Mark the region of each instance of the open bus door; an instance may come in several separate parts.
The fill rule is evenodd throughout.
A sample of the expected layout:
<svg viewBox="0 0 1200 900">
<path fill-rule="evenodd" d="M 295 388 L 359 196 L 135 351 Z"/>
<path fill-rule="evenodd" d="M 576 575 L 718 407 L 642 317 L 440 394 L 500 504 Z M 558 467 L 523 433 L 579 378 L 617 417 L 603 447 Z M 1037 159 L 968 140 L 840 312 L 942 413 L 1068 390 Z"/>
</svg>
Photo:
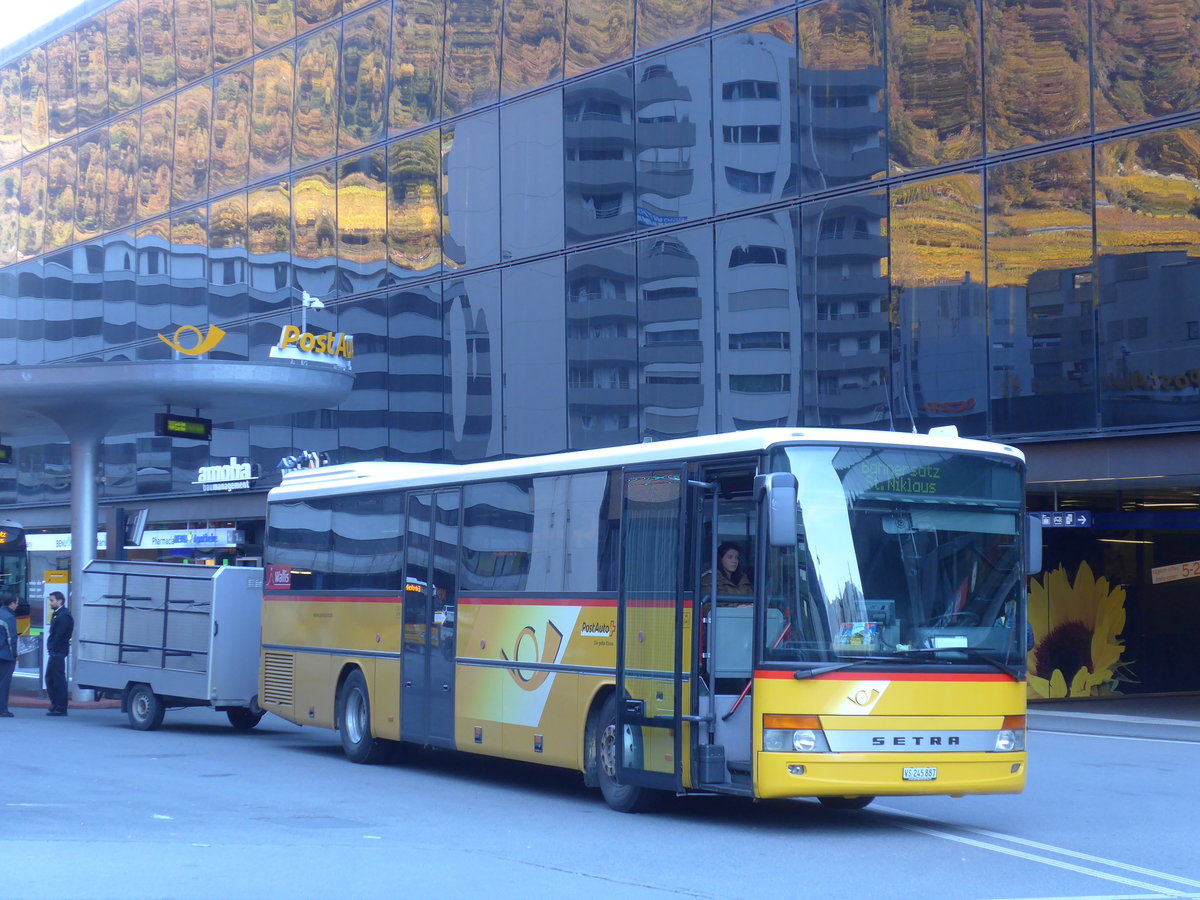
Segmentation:
<svg viewBox="0 0 1200 900">
<path fill-rule="evenodd" d="M 617 780 L 623 784 L 682 792 L 685 758 L 685 719 L 691 703 L 691 680 L 685 673 L 685 611 L 690 614 L 691 596 L 685 589 L 685 567 L 688 479 L 685 465 L 624 469 L 623 473 L 620 589 L 618 598 L 617 709 Z"/>
</svg>

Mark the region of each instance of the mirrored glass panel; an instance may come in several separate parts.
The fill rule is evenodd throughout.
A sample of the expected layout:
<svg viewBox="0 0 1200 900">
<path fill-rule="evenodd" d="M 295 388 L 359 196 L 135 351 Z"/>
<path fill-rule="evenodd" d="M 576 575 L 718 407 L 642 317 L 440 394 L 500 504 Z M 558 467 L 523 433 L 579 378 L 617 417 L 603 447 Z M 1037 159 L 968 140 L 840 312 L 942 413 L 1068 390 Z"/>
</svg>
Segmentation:
<svg viewBox="0 0 1200 900">
<path fill-rule="evenodd" d="M 984 0 L 985 32 L 984 54 L 987 66 L 987 136 L 989 152 L 1087 133 L 1090 123 L 1088 39 L 1088 8 L 1086 0 L 1054 0 L 1036 6 L 1016 0 Z"/>
<path fill-rule="evenodd" d="M 173 202 L 179 204 L 200 200 L 207 196 L 208 190 L 209 160 L 212 112 L 212 88 L 209 81 L 181 92 L 178 96 L 175 129 Z"/>
<path fill-rule="evenodd" d="M 392 454 L 389 458 L 441 459 L 445 426 L 443 402 L 446 345 L 443 333 L 440 283 L 429 286 L 398 291 L 388 295 L 388 417 Z"/>
<path fill-rule="evenodd" d="M 301 34 L 326 23 L 330 22 L 342 13 L 342 0 L 295 0 L 295 17 L 297 32 Z"/>
<path fill-rule="evenodd" d="M 444 400 L 446 430 L 445 445 L 448 459 L 459 462 L 492 458 L 502 453 L 503 389 L 503 368 L 501 330 L 500 272 L 494 270 L 449 281 L 444 284 L 442 302 L 446 365 Z"/>
<path fill-rule="evenodd" d="M 896 0 L 887 8 L 890 151 L 893 171 L 901 172 L 925 166 L 971 158 L 982 151 L 982 99 L 979 8 L 974 0 Z"/>
<path fill-rule="evenodd" d="M 289 306 L 291 296 L 291 249 L 292 245 L 290 185 L 286 180 L 256 187 L 248 193 L 247 204 L 249 264 L 249 276 L 252 313 Z"/>
<path fill-rule="evenodd" d="M 392 277 L 398 279 L 411 278 L 436 268 L 441 262 L 441 221 L 439 206 L 440 134 L 435 130 L 392 143 L 387 149 L 388 163 L 387 211 L 389 269 Z"/>
<path fill-rule="evenodd" d="M 133 222 L 137 213 L 140 165 L 140 117 L 136 114 L 114 122 L 107 128 L 107 189 L 105 195 L 104 218 L 105 230 L 112 230 L 127 226 Z"/>
<path fill-rule="evenodd" d="M 98 236 L 104 227 L 105 189 L 107 178 L 107 157 L 108 135 L 107 130 L 101 129 L 81 137 L 78 142 L 74 241 L 85 241 Z"/>
<path fill-rule="evenodd" d="M 1102 425 L 1109 427 L 1175 423 L 1200 419 L 1200 296 L 1193 288 L 1200 273 L 1200 224 L 1195 215 L 1200 206 L 1200 128 L 1193 126 L 1152 133 L 1098 146 L 1096 158 L 1097 270 L 1099 277 L 1098 337 Z"/>
<path fill-rule="evenodd" d="M 72 321 L 72 355 L 90 361 L 100 361 L 105 357 L 103 268 L 105 260 L 104 244 L 95 241 L 64 254 L 71 264 L 70 286 L 71 308 L 69 314 Z"/>
<path fill-rule="evenodd" d="M 502 92 L 507 97 L 562 78 L 563 69 L 565 16 L 565 0 L 507 0 L 504 6 L 504 18 Z"/>
<path fill-rule="evenodd" d="M 634 91 L 632 67 L 624 67 L 566 86 L 563 99 L 563 135 L 565 162 L 565 221 L 567 244 L 576 244 L 631 231 L 635 228 Z"/>
<path fill-rule="evenodd" d="M 715 330 L 715 370 L 719 374 L 717 431 L 796 424 L 800 403 L 799 305 L 797 301 L 796 240 L 794 216 L 783 210 L 768 214 L 719 222 L 716 227 L 714 260 L 716 293 Z M 713 339 L 705 332 L 705 344 Z"/>
<path fill-rule="evenodd" d="M 132 110 L 141 103 L 141 81 L 139 60 L 138 25 L 138 0 L 119 0 L 106 10 L 106 43 L 109 101 L 111 112 L 118 114 Z"/>
<path fill-rule="evenodd" d="M 213 90 L 212 145 L 210 167 L 213 191 L 244 184 L 247 178 L 250 144 L 250 126 L 251 78 L 249 66 L 220 74 L 215 80 Z"/>
<path fill-rule="evenodd" d="M 447 14 L 445 34 L 445 72 L 443 90 L 443 116 L 451 116 L 496 100 L 498 95 L 501 23 L 500 18 L 500 4 L 481 5 L 470 0 L 447 0 Z"/>
<path fill-rule="evenodd" d="M 190 83 L 211 74 L 213 67 L 213 22 L 212 18 L 213 0 L 175 0 L 175 19 L 177 66 L 177 74 L 181 84 Z"/>
<path fill-rule="evenodd" d="M 567 446 L 566 401 L 565 395 L 567 334 L 564 292 L 564 262 L 561 256 L 502 269 L 502 287 L 504 303 L 503 343 L 505 397 L 504 410 L 504 453 L 520 456 L 563 451 Z"/>
<path fill-rule="evenodd" d="M 872 191 L 806 204 L 802 209 L 802 252 L 801 275 L 803 322 L 804 409 L 803 424 L 836 427 L 891 427 L 895 421 L 889 390 L 893 377 L 891 311 L 888 287 L 887 191 Z"/>
<path fill-rule="evenodd" d="M 138 225 L 136 229 L 135 337 L 139 343 L 134 352 L 137 359 L 168 359 L 172 351 L 154 336 L 159 333 L 170 335 L 174 332 L 170 282 L 170 268 L 172 257 L 170 250 L 171 228 L 169 219 L 164 218 Z"/>
<path fill-rule="evenodd" d="M 208 207 L 201 206 L 173 215 L 171 219 L 170 262 L 172 315 L 174 325 L 189 324 L 197 325 L 209 321 L 210 311 L 208 304 Z"/>
<path fill-rule="evenodd" d="M 563 211 L 563 174 L 564 161 L 561 113 L 562 92 L 555 89 L 501 108 L 501 202 L 503 259 L 511 259 L 561 249 L 564 244 Z"/>
<path fill-rule="evenodd" d="M 210 0 L 213 24 L 213 55 L 214 63 L 217 68 L 248 58 L 253 51 L 253 33 L 250 0 Z"/>
<path fill-rule="evenodd" d="M 73 273 L 71 263 L 72 254 L 68 252 L 48 254 L 43 263 L 44 280 L 43 327 L 43 339 L 42 356 L 47 361 L 60 360 L 71 355 L 74 349 L 73 340 L 74 323 L 72 314 L 86 316 L 87 304 L 81 302 L 77 311 L 73 311 L 72 292 Z"/>
<path fill-rule="evenodd" d="M 47 169 L 46 218 L 45 247 L 47 251 L 62 247 L 73 241 L 76 198 L 77 155 L 74 141 L 57 145 L 50 150 Z"/>
<path fill-rule="evenodd" d="M 354 336 L 354 354 L 353 363 L 356 383 L 360 387 L 338 406 L 338 461 L 380 460 L 389 458 L 388 398 L 389 376 L 388 304 L 386 295 L 377 295 L 338 305 L 337 330 Z M 379 530 L 391 529 L 393 534 L 400 529 L 402 512 L 401 494 L 392 494 L 395 516 L 374 518 L 372 526 L 359 529 L 361 551 L 354 559 L 362 559 L 364 550 L 368 558 L 381 561 L 379 566 L 354 566 L 360 570 L 372 568 L 398 574 L 399 557 L 391 558 L 392 547 L 399 547 L 399 536 L 389 541 Z M 371 504 L 378 507 L 380 499 L 373 498 Z M 385 578 L 381 571 L 378 575 L 366 577 Z"/>
<path fill-rule="evenodd" d="M 1093 0 L 1094 64 L 1096 82 L 1094 99 L 1096 128 L 1102 129 L 1129 124 L 1200 107 L 1200 8 L 1194 0 L 1131 0 Z"/>
<path fill-rule="evenodd" d="M 1056 431 L 1095 427 L 1095 336 L 1093 284 L 1093 199 L 1090 150 L 1084 148 L 999 165 L 988 170 L 988 276 L 991 420 L 993 433 L 1023 433 Z"/>
<path fill-rule="evenodd" d="M 395 0 L 392 10 L 392 44 L 390 74 L 391 84 L 389 95 L 389 129 L 393 135 L 434 120 L 440 112 L 439 92 L 442 74 L 442 41 L 445 15 L 444 0 Z"/>
<path fill-rule="evenodd" d="M 252 89 L 250 179 L 255 180 L 286 171 L 290 164 L 290 147 L 293 136 L 292 122 L 294 61 L 291 47 L 255 60 Z"/>
<path fill-rule="evenodd" d="M 208 254 L 209 282 L 209 306 L 211 317 L 217 321 L 227 321 L 244 317 L 249 314 L 249 235 L 246 194 L 242 193 L 212 202 L 209 209 L 209 250 Z M 246 358 L 246 345 L 237 348 L 241 358 Z"/>
<path fill-rule="evenodd" d="M 257 50 L 269 49 L 295 37 L 295 21 L 293 0 L 251 0 L 253 24 L 254 45 Z"/>
<path fill-rule="evenodd" d="M 20 59 L 20 90 L 22 147 L 26 154 L 45 148 L 49 144 L 49 135 L 46 54 L 43 48 L 38 47 L 29 51 Z"/>
<path fill-rule="evenodd" d="M 21 173 L 20 166 L 16 165 L 0 171 L 0 265 L 9 265 L 16 261 L 20 224 L 20 201 Z"/>
<path fill-rule="evenodd" d="M 964 436 L 985 434 L 988 387 L 983 247 L 983 184 L 979 172 L 963 173 L 892 188 L 889 221 L 892 337 L 890 419 L 901 430 L 927 431 L 932 426 L 954 424 Z"/>
<path fill-rule="evenodd" d="M 176 83 L 175 32 L 173 25 L 175 0 L 139 0 L 139 59 L 141 67 L 141 100 L 150 101 L 175 88 Z"/>
<path fill-rule="evenodd" d="M 77 58 L 74 32 L 70 31 L 52 40 L 47 46 L 47 76 L 49 136 L 51 141 L 61 140 L 74 134 L 77 127 L 77 93 L 76 74 Z"/>
<path fill-rule="evenodd" d="M 76 60 L 78 112 L 78 124 L 81 129 L 89 127 L 103 121 L 108 115 L 108 76 L 105 25 L 105 17 L 101 14 L 76 27 Z"/>
<path fill-rule="evenodd" d="M 799 139 L 801 162 L 801 191 L 821 191 L 843 185 L 874 180 L 886 174 L 887 158 L 885 149 L 887 120 L 885 92 L 883 0 L 834 0 L 798 11 L 799 60 Z"/>
<path fill-rule="evenodd" d="M 710 131 L 712 123 L 711 72 L 708 44 L 702 43 L 645 60 L 637 65 L 635 90 L 636 214 L 639 227 L 652 228 L 705 218 L 713 213 L 713 164 Z M 758 188 L 773 188 L 774 170 L 766 174 L 753 173 L 754 187 L 760 203 L 764 198 Z"/>
<path fill-rule="evenodd" d="M 0 68 L 0 164 L 15 162 L 22 156 L 21 98 L 21 80 L 19 64 L 13 63 Z"/>
<path fill-rule="evenodd" d="M 641 52 L 700 33 L 708 29 L 711 23 L 711 0 L 638 0 L 636 5 L 637 15 L 636 29 L 637 49 Z"/>
<path fill-rule="evenodd" d="M 307 36 L 298 42 L 296 61 L 296 87 L 293 150 L 294 165 L 300 165 L 325 159 L 335 155 L 337 147 L 337 128 L 339 52 L 340 26 L 333 26 Z"/>
<path fill-rule="evenodd" d="M 386 259 L 385 240 L 387 232 L 386 175 L 385 152 L 381 149 L 340 161 L 337 204 L 338 220 L 339 255 L 343 289 L 353 292 L 369 290 L 383 285 Z"/>
<path fill-rule="evenodd" d="M 306 291 L 322 300 L 332 297 L 336 291 L 336 269 L 338 244 L 337 229 L 336 183 L 333 167 L 331 163 L 295 176 L 292 181 L 292 217 L 294 286 L 297 291 Z"/>
<path fill-rule="evenodd" d="M 18 261 L 30 258 L 43 252 L 46 215 L 46 202 L 48 155 L 44 154 L 25 159 L 21 165 L 20 216 L 19 234 L 17 246 L 17 257 Z"/>
<path fill-rule="evenodd" d="M 599 67 L 631 56 L 633 52 L 633 0 L 568 0 L 567 5 L 565 73 L 568 77 L 581 74 Z"/>
<path fill-rule="evenodd" d="M 45 340 L 46 332 L 45 299 L 42 259 L 19 262 L 16 272 L 18 288 L 17 309 L 17 363 L 21 365 L 33 365 L 42 363 L 45 359 Z M 65 473 L 66 469 L 60 468 L 56 471 Z"/>
<path fill-rule="evenodd" d="M 570 449 L 582 449 L 635 443 L 639 442 L 637 257 L 634 244 L 622 244 L 576 253 L 567 257 L 566 285 L 567 305 L 567 400 Z"/>
<path fill-rule="evenodd" d="M 175 98 L 171 97 L 143 109 L 141 125 L 140 154 L 137 188 L 137 218 L 144 219 L 163 213 L 169 208 L 172 189 L 172 155 L 174 143 Z"/>
<path fill-rule="evenodd" d="M 442 174 L 443 262 L 448 267 L 475 266 L 497 263 L 500 257 L 499 115 L 495 109 L 458 122 L 442 130 Z"/>
<path fill-rule="evenodd" d="M 713 433 L 716 429 L 717 394 L 716 373 L 716 328 L 714 296 L 713 230 L 710 225 L 647 237 L 637 244 L 638 293 L 637 300 L 638 388 L 641 439 L 663 440 Z M 589 329 L 599 324 L 589 320 Z"/>
<path fill-rule="evenodd" d="M 380 139 L 383 135 L 387 84 L 389 25 L 387 6 L 379 6 L 346 19 L 344 26 L 340 72 L 341 101 L 340 105 L 339 134 L 342 151 L 364 146 Z"/>
<path fill-rule="evenodd" d="M 763 12 L 781 4 L 772 0 L 713 0 L 713 28 L 718 27 L 748 16 Z"/>
</svg>

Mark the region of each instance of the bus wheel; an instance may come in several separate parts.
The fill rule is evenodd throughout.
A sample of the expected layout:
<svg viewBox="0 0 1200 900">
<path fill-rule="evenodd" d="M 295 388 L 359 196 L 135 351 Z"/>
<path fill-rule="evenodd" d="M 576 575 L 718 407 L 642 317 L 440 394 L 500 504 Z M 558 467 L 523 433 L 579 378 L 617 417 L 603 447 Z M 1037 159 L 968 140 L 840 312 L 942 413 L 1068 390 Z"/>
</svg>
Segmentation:
<svg viewBox="0 0 1200 900">
<path fill-rule="evenodd" d="M 357 669 L 348 675 L 339 692 L 337 704 L 339 729 L 344 753 L 353 763 L 372 764 L 380 761 L 386 752 L 384 742 L 373 738 L 371 732 L 369 697 L 364 675 Z"/>
<path fill-rule="evenodd" d="M 160 697 L 155 694 L 147 684 L 136 684 L 129 691 L 127 705 L 128 720 L 133 729 L 145 731 L 157 730 L 161 725 L 165 714 L 165 707 Z"/>
<path fill-rule="evenodd" d="M 855 810 L 865 808 L 876 798 L 872 795 L 850 796 L 823 796 L 818 798 L 819 802 L 828 808 L 844 810 Z"/>
<path fill-rule="evenodd" d="M 616 779 L 618 752 L 618 740 L 623 739 L 617 723 L 616 693 L 609 696 L 601 710 L 599 721 L 600 728 L 595 730 L 597 743 L 594 754 L 597 761 L 597 776 L 600 788 L 606 802 L 613 810 L 632 813 L 649 811 L 658 798 L 657 792 L 644 787 L 620 784 Z"/>
<path fill-rule="evenodd" d="M 261 721 L 266 711 L 245 707 L 234 707 L 226 710 L 226 714 L 232 727 L 237 730 L 246 731 L 254 728 Z"/>
</svg>

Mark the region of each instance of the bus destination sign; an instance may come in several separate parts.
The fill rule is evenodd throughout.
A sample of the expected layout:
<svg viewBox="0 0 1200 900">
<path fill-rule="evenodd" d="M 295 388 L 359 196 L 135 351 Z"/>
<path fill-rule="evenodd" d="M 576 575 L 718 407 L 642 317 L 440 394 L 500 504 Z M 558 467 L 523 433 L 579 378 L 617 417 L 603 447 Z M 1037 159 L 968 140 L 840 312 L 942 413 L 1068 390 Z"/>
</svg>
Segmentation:
<svg viewBox="0 0 1200 900">
<path fill-rule="evenodd" d="M 187 438 L 197 440 L 210 441 L 212 437 L 212 420 L 204 418 L 184 416 L 170 413 L 156 413 L 155 418 L 155 436 Z"/>
</svg>

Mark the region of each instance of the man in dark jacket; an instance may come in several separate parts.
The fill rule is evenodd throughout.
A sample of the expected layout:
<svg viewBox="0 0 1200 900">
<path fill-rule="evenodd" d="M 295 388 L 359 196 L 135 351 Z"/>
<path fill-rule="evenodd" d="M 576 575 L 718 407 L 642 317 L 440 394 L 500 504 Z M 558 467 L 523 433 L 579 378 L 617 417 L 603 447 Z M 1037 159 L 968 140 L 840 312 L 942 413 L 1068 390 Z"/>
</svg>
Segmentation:
<svg viewBox="0 0 1200 900">
<path fill-rule="evenodd" d="M 15 610 L 19 601 L 16 595 L 7 594 L 0 597 L 0 717 L 14 717 L 8 708 L 9 692 L 18 654 L 17 629 Z"/>
<path fill-rule="evenodd" d="M 68 687 L 66 675 L 66 658 L 69 653 L 74 624 L 73 618 L 65 605 L 65 597 L 60 591 L 53 591 L 49 595 L 48 599 L 52 614 L 47 646 L 48 660 L 46 675 L 46 687 L 50 702 L 50 708 L 46 715 L 55 716 L 66 716 L 68 707 Z"/>
</svg>

